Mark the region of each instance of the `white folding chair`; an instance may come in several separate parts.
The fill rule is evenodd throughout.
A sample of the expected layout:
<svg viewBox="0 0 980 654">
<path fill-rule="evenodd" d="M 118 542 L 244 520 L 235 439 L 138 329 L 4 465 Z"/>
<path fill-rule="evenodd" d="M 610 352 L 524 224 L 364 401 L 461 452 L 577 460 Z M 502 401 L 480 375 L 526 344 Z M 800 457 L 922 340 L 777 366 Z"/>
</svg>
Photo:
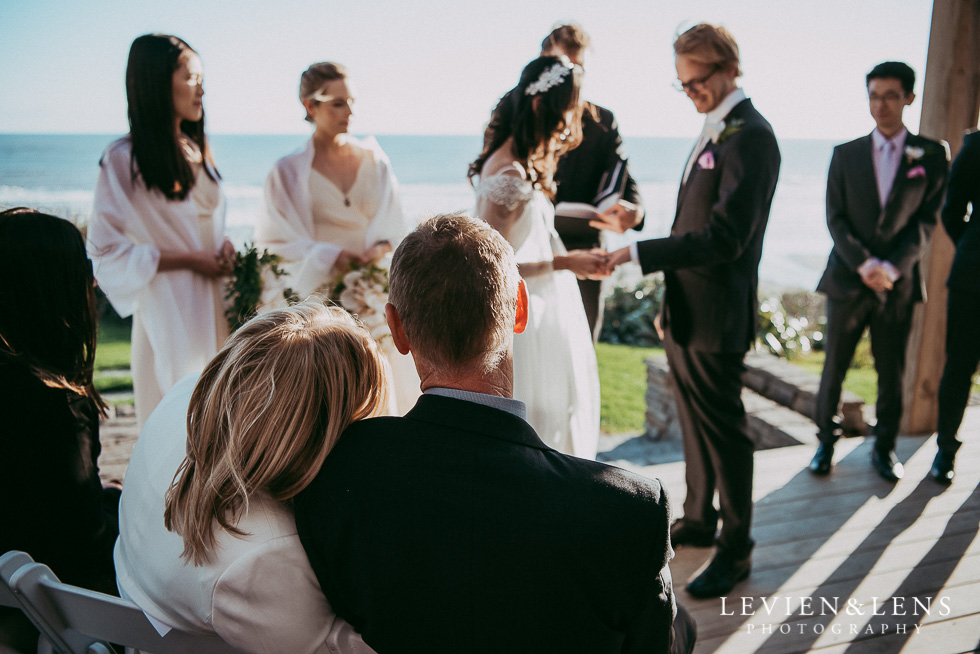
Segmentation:
<svg viewBox="0 0 980 654">
<path fill-rule="evenodd" d="M 21 606 L 8 582 L 15 571 L 26 564 L 33 563 L 33 559 L 27 554 L 20 551 L 13 550 L 5 553 L 0 557 L 0 596 L 0 606 L 13 607 L 21 610 Z"/>
<path fill-rule="evenodd" d="M 41 620 L 34 623 L 51 641 L 55 650 L 68 654 L 108 654 L 112 651 L 105 643 L 113 643 L 155 654 L 233 654 L 237 651 L 215 634 L 192 634 L 173 630 L 161 637 L 139 608 L 133 602 L 62 583 L 46 565 L 34 563 L 21 567 L 11 576 L 10 585 L 20 602 Z"/>
<path fill-rule="evenodd" d="M 10 582 L 15 573 L 26 566 L 34 563 L 33 559 L 26 553 L 21 551 L 11 550 L 0 556 L 0 606 L 12 607 L 19 610 L 37 627 L 40 620 L 39 616 L 34 615 L 29 606 L 24 606 L 14 591 Z M 38 627 L 41 632 L 39 638 L 37 650 L 40 654 L 46 654 L 52 651 L 51 643 L 46 640 L 45 632 Z"/>
</svg>

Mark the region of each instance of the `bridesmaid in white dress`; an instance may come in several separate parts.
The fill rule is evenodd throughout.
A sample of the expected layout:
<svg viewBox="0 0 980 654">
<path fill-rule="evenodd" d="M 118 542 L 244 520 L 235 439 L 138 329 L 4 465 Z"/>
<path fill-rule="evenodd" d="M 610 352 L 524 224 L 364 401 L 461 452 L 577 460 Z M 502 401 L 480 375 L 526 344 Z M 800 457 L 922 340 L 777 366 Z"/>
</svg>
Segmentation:
<svg viewBox="0 0 980 654">
<path fill-rule="evenodd" d="M 527 65 L 517 86 L 500 100 L 486 129 L 483 151 L 468 171 L 471 181 L 476 177 L 477 213 L 506 237 L 515 250 L 520 272 L 526 283 L 530 300 L 529 323 L 524 333 L 514 337 L 514 397 L 526 403 L 528 420 L 545 443 L 564 453 L 591 459 L 596 456 L 599 428 L 599 387 L 596 357 L 575 276 L 598 278 L 605 275 L 605 251 L 566 251 L 555 232 L 553 206 L 546 194 L 554 194 L 552 179 L 558 157 L 581 140 L 579 92 L 581 69 L 564 58 L 542 57 Z"/>
<path fill-rule="evenodd" d="M 306 111 L 306 120 L 316 127 L 306 147 L 279 160 L 274 166 L 265 183 L 265 211 L 256 228 L 257 245 L 282 257 L 287 277 L 279 281 L 304 299 L 313 292 L 326 293 L 338 274 L 348 270 L 351 262 L 368 263 L 393 250 L 416 225 L 402 212 L 397 183 L 388 158 L 374 139 L 354 139 L 348 133 L 355 98 L 344 67 L 336 63 L 322 62 L 311 65 L 300 77 L 300 99 Z M 391 414 L 401 415 L 411 409 L 420 394 L 420 381 L 410 356 L 398 353 L 388 337 L 381 344 L 392 366 Z"/>
<path fill-rule="evenodd" d="M 137 423 L 141 427 L 163 396 L 184 375 L 202 370 L 223 344 L 229 333 L 224 311 L 225 276 L 233 270 L 234 248 L 224 235 L 225 204 L 204 132 L 203 69 L 199 55 L 185 42 L 174 36 L 150 33 L 133 40 L 125 76 L 131 133 L 109 145 L 101 160 L 92 216 L 87 231 L 87 247 L 98 283 L 120 316 L 133 315 L 132 366 Z"/>
</svg>

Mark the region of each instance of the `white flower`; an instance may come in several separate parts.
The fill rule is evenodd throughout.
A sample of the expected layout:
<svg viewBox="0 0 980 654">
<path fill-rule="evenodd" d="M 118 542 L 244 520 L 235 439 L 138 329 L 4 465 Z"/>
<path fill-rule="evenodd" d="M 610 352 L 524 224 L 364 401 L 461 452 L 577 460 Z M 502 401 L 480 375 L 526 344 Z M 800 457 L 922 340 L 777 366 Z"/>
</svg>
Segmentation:
<svg viewBox="0 0 980 654">
<path fill-rule="evenodd" d="M 345 288 L 350 288 L 356 285 L 361 279 L 363 275 L 362 270 L 354 270 L 345 274 L 342 281 Z"/>
<path fill-rule="evenodd" d="M 915 161 L 923 157 L 925 153 L 924 148 L 916 146 L 905 146 L 904 151 L 905 156 L 908 158 L 909 162 Z"/>
<path fill-rule="evenodd" d="M 338 299 L 342 307 L 352 313 L 358 313 L 362 305 L 358 293 L 352 289 L 348 288 L 342 291 Z"/>
<path fill-rule="evenodd" d="M 712 143 L 717 144 L 720 137 L 725 128 L 725 124 L 723 120 L 718 122 L 706 122 L 704 128 L 704 132 L 710 139 Z"/>
</svg>

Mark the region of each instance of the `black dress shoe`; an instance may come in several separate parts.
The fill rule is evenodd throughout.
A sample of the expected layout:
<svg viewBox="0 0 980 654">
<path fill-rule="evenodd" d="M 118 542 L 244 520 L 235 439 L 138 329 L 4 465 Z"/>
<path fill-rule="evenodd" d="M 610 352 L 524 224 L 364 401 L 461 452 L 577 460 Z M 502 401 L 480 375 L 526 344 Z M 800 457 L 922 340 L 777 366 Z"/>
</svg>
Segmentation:
<svg viewBox="0 0 980 654">
<path fill-rule="evenodd" d="M 752 561 L 751 554 L 741 559 L 736 558 L 721 549 L 705 570 L 697 578 L 687 585 L 687 591 L 696 598 L 705 598 L 720 597 L 726 595 L 741 581 L 747 578 L 751 571 Z"/>
<path fill-rule="evenodd" d="M 948 485 L 952 482 L 955 476 L 953 468 L 955 455 L 949 454 L 939 451 L 934 459 L 930 473 L 933 478 L 940 483 Z"/>
<path fill-rule="evenodd" d="M 809 465 L 809 469 L 813 474 L 822 476 L 829 474 L 832 467 L 832 461 L 834 453 L 834 444 L 821 442 L 818 447 Z"/>
<path fill-rule="evenodd" d="M 671 525 L 670 532 L 670 538 L 673 546 L 710 547 L 714 545 L 715 533 L 714 529 L 709 530 L 695 526 L 682 518 L 676 521 Z"/>
<path fill-rule="evenodd" d="M 876 448 L 872 448 L 872 465 L 881 477 L 887 481 L 895 483 L 904 476 L 904 469 L 902 465 L 898 460 L 893 451 L 881 452 Z"/>
</svg>

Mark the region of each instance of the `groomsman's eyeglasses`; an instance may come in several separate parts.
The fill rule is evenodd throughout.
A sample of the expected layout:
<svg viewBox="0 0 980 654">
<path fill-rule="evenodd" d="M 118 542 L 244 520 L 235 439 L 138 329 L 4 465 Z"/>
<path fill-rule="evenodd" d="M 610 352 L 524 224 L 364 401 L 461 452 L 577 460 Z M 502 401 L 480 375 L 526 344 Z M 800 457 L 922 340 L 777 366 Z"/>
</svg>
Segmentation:
<svg viewBox="0 0 980 654">
<path fill-rule="evenodd" d="M 869 95 L 869 102 L 871 103 L 882 102 L 892 104 L 897 102 L 906 96 L 904 93 L 900 94 L 894 91 L 890 91 L 880 95 L 873 93 Z"/>
<path fill-rule="evenodd" d="M 679 92 L 694 92 L 702 86 L 712 77 L 722 69 L 722 66 L 715 64 L 712 68 L 711 72 L 700 78 L 690 80 L 686 82 L 682 82 L 678 79 L 671 84 L 674 89 Z"/>
</svg>

